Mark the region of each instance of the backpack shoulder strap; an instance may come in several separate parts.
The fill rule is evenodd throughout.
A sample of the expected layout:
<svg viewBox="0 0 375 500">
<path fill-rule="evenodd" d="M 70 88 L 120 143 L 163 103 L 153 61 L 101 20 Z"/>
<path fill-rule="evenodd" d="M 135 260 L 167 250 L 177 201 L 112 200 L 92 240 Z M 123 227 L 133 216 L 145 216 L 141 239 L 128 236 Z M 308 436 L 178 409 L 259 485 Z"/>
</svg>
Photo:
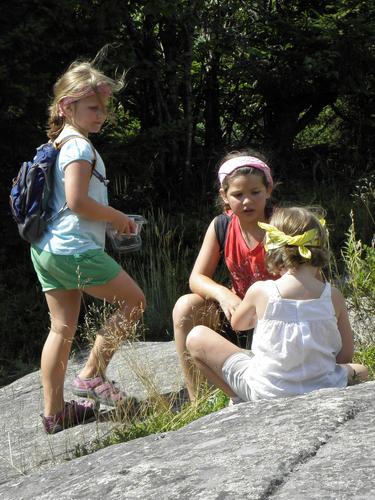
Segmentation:
<svg viewBox="0 0 375 500">
<path fill-rule="evenodd" d="M 94 155 L 92 169 L 94 170 L 96 166 L 97 157 L 95 148 L 90 140 L 82 135 L 74 134 L 75 135 L 70 135 L 65 137 L 60 141 L 54 143 L 57 150 L 60 150 L 62 146 L 70 140 L 74 138 L 78 138 L 83 139 L 90 144 L 91 147 Z"/>
<path fill-rule="evenodd" d="M 219 242 L 220 253 L 224 253 L 225 244 L 227 233 L 228 228 L 231 217 L 228 215 L 224 213 L 223 213 L 214 218 L 214 227 L 218 244 Z"/>
<path fill-rule="evenodd" d="M 107 186 L 109 181 L 102 176 L 96 169 L 96 164 L 97 158 L 96 151 L 93 145 L 89 139 L 81 135 L 75 134 L 76 135 L 71 135 L 64 137 L 60 142 L 54 142 L 54 145 L 57 150 L 60 150 L 62 146 L 66 143 L 71 139 L 76 138 L 80 138 L 86 140 L 90 145 L 92 149 L 94 155 L 92 167 L 92 174 L 100 180 L 103 184 Z M 48 222 L 51 222 L 57 218 L 57 216 L 67 208 L 67 203 L 65 202 L 63 206 L 51 217 L 48 220 Z"/>
<path fill-rule="evenodd" d="M 87 138 L 81 135 L 75 134 L 77 135 L 73 135 L 67 136 L 58 143 L 55 143 L 55 145 L 56 149 L 60 149 L 63 145 L 71 139 L 74 138 L 79 138 L 83 139 L 89 143 L 92 149 L 94 155 L 92 167 L 92 175 L 93 175 L 101 182 L 106 186 L 108 186 L 109 182 L 109 180 L 104 177 L 101 173 L 96 170 L 96 166 L 97 158 L 96 150 L 91 141 Z"/>
</svg>

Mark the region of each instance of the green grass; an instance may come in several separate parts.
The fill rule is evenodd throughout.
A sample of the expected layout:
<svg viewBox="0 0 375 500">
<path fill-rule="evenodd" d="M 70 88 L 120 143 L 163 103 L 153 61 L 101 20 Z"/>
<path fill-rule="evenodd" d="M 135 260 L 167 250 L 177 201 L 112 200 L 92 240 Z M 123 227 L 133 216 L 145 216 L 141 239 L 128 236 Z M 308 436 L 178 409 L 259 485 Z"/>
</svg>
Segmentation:
<svg viewBox="0 0 375 500">
<path fill-rule="evenodd" d="M 365 365 L 368 369 L 369 373 L 369 380 L 375 380 L 375 346 L 373 345 L 366 348 L 357 350 L 353 358 L 353 362 L 358 363 Z"/>
<path fill-rule="evenodd" d="M 356 238 L 356 231 L 354 223 L 354 216 L 351 212 L 351 224 L 347 232 L 346 239 L 342 252 L 347 272 L 347 293 L 358 309 L 366 305 L 370 308 L 368 313 L 375 313 L 375 249 L 365 244 Z M 364 300 L 366 304 L 362 304 Z"/>
<path fill-rule="evenodd" d="M 169 431 L 175 431 L 200 418 L 213 412 L 220 410 L 228 405 L 229 398 L 221 390 L 211 388 L 207 385 L 202 387 L 200 395 L 195 402 L 185 402 L 180 406 L 176 404 L 178 400 L 171 399 L 161 395 L 155 395 L 146 401 L 140 403 L 135 413 L 130 409 L 125 411 L 122 415 L 118 415 L 118 421 L 113 421 L 116 425 L 114 429 L 108 437 L 95 441 L 88 446 L 84 446 L 78 445 L 75 450 L 76 457 L 92 453 L 100 449 L 111 445 L 129 441 L 137 438 L 155 434 L 162 434 Z"/>
<path fill-rule="evenodd" d="M 369 353 L 368 358 L 370 362 L 374 348 L 375 334 L 374 322 L 375 314 L 375 248 L 369 247 L 356 237 L 356 232 L 354 222 L 354 216 L 352 212 L 351 217 L 352 221 L 347 233 L 345 243 L 342 250 L 342 255 L 345 266 L 345 272 L 344 279 L 341 280 L 343 292 L 347 299 L 348 304 L 356 320 L 352 322 L 352 326 L 355 331 L 355 335 L 354 339 L 357 350 L 364 354 L 368 349 Z"/>
</svg>

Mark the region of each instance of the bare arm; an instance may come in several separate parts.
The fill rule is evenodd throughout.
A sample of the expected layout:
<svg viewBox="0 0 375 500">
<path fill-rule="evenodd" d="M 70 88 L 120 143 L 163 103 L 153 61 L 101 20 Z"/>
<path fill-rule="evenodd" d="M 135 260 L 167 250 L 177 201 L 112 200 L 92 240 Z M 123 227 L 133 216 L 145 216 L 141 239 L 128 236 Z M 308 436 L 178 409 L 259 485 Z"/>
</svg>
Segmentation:
<svg viewBox="0 0 375 500">
<path fill-rule="evenodd" d="M 82 217 L 87 219 L 99 221 L 104 221 L 112 224 L 113 228 L 120 233 L 129 233 L 135 230 L 135 224 L 123 213 L 110 206 L 104 205 L 96 201 L 87 194 L 92 173 L 92 166 L 89 162 L 81 160 L 70 163 L 65 170 L 65 192 L 68 207 L 73 211 Z"/>
<path fill-rule="evenodd" d="M 257 299 L 259 296 L 261 286 L 257 283 L 254 283 L 247 291 L 244 298 L 234 313 L 231 319 L 231 326 L 236 330 L 240 331 L 249 329 L 254 327 L 256 323 L 257 319 Z"/>
<path fill-rule="evenodd" d="M 240 298 L 235 295 L 231 290 L 213 280 L 213 276 L 220 260 L 220 251 L 214 227 L 214 222 L 213 220 L 208 228 L 203 242 L 189 279 L 189 284 L 192 292 L 197 294 L 206 299 L 211 299 L 217 301 L 220 305 L 228 319 L 230 319 L 235 309 L 240 302 Z"/>
<path fill-rule="evenodd" d="M 332 288 L 332 300 L 334 307 L 337 320 L 338 328 L 339 329 L 342 341 L 342 348 L 336 357 L 337 363 L 348 363 L 352 361 L 354 350 L 354 346 L 352 330 L 350 324 L 345 299 L 339 290 L 333 287 Z"/>
</svg>

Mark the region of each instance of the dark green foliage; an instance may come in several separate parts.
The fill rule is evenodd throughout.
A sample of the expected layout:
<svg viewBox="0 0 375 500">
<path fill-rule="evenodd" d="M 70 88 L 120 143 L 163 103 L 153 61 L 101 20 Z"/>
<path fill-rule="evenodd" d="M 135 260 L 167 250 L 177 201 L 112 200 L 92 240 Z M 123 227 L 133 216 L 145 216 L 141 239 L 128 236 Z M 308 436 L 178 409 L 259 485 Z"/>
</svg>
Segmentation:
<svg viewBox="0 0 375 500">
<path fill-rule="evenodd" d="M 2 281 L 0 287 L 0 385 L 11 382 L 14 377 L 18 377 L 37 368 L 39 361 L 42 347 L 48 331 L 49 325 L 48 311 L 43 297 L 35 281 L 35 277 L 29 266 L 17 265 L 12 268 L 6 267 L 2 265 Z"/>
</svg>

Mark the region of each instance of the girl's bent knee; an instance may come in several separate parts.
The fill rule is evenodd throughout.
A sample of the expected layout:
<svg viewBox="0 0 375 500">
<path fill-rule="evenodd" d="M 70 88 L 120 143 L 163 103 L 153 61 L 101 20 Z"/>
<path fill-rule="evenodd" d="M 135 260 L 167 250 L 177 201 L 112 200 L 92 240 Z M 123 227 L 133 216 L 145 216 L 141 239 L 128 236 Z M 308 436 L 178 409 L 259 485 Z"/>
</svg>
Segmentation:
<svg viewBox="0 0 375 500">
<path fill-rule="evenodd" d="M 191 328 L 192 323 L 202 322 L 198 319 L 202 316 L 201 311 L 205 304 L 205 300 L 198 295 L 194 294 L 187 294 L 180 297 L 175 304 L 172 315 L 173 319 L 174 326 L 178 328 L 182 328 L 186 327 Z"/>
<path fill-rule="evenodd" d="M 186 343 L 187 349 L 191 352 L 198 349 L 200 346 L 202 341 L 202 337 L 204 333 L 204 327 L 200 326 L 196 326 L 191 330 L 187 336 Z"/>
<path fill-rule="evenodd" d="M 184 295 L 179 298 L 176 302 L 174 306 L 172 314 L 173 318 L 174 323 L 181 321 L 188 311 L 191 310 L 191 306 L 188 297 L 190 296 L 188 295 Z"/>
<path fill-rule="evenodd" d="M 146 306 L 146 299 L 144 293 L 140 289 L 130 298 L 129 298 L 128 302 L 132 307 L 136 307 L 140 309 L 144 310 Z"/>
<path fill-rule="evenodd" d="M 146 304 L 146 300 L 143 294 L 139 294 L 135 297 L 133 296 L 131 300 L 126 301 L 122 301 L 118 303 L 119 311 L 125 315 L 131 317 L 131 319 L 136 320 L 141 317 L 145 310 Z"/>
</svg>

